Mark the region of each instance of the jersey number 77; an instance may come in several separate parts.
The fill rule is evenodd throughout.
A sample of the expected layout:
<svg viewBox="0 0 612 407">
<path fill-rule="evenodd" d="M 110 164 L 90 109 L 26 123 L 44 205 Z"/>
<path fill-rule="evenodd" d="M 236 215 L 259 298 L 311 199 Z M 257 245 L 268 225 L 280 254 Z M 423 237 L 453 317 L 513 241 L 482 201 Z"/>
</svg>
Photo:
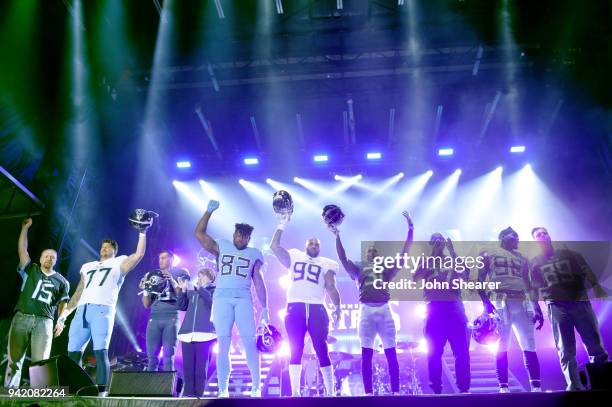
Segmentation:
<svg viewBox="0 0 612 407">
<path fill-rule="evenodd" d="M 111 268 L 101 268 L 99 269 L 94 269 L 87 272 L 86 274 L 89 275 L 89 279 L 86 285 L 86 288 L 89 287 L 92 282 L 93 278 L 93 276 L 99 272 L 103 274 L 103 276 L 98 286 L 102 286 L 106 280 L 111 270 Z"/>
</svg>

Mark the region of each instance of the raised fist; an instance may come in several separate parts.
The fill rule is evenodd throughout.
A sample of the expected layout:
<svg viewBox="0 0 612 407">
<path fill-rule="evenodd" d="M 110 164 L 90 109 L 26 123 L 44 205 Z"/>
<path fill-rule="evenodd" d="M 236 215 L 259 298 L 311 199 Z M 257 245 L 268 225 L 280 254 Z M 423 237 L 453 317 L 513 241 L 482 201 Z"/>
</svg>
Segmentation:
<svg viewBox="0 0 612 407">
<path fill-rule="evenodd" d="M 208 203 L 207 208 L 207 212 L 212 213 L 219 208 L 220 204 L 219 201 L 214 200 L 210 200 Z"/>
</svg>

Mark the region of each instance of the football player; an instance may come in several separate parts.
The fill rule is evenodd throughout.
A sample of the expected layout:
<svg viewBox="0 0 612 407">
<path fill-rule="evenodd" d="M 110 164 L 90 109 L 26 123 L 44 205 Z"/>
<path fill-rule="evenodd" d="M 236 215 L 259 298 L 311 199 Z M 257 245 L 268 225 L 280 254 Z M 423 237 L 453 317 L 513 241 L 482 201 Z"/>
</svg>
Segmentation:
<svg viewBox="0 0 612 407">
<path fill-rule="evenodd" d="M 180 279 L 190 280 L 189 272 L 185 269 L 172 267 L 174 256 L 172 251 L 165 249 L 159 252 L 158 259 L 159 269 L 163 277 L 167 282 L 160 293 L 153 294 L 144 289 L 144 284 L 150 273 L 145 274 L 141 282 L 142 296 L 142 302 L 145 308 L 152 308 L 146 330 L 146 345 L 148 365 L 147 371 L 157 371 L 159 366 L 159 356 L 160 350 L 163 346 L 163 356 L 162 367 L 164 371 L 174 371 L 174 357 L 178 341 L 179 311 L 180 305 L 177 298 L 181 292 L 178 281 Z"/>
<path fill-rule="evenodd" d="M 32 218 L 23 220 L 18 241 L 19 266 L 17 270 L 22 278 L 21 292 L 18 299 L 8 335 L 7 366 L 5 376 L 4 387 L 19 388 L 21 377 L 21 371 L 28 346 L 31 345 L 31 361 L 35 362 L 49 358 L 51 350 L 53 336 L 59 336 L 63 329 L 63 325 L 57 324 L 54 330 L 53 323 L 56 310 L 63 311 L 69 298 L 69 283 L 63 276 L 54 270 L 57 259 L 57 253 L 52 249 L 43 250 L 38 264 L 32 262 L 28 252 L 28 232 L 32 224 Z"/>
<path fill-rule="evenodd" d="M 372 363 L 375 339 L 378 334 L 382 341 L 389 371 L 392 393 L 399 394 L 399 367 L 396 350 L 396 329 L 389 305 L 390 293 L 386 287 L 380 289 L 374 288 L 374 282 L 381 277 L 373 272 L 373 259 L 379 255 L 375 247 L 368 247 L 365 262 L 354 262 L 348 259 L 341 241 L 339 230 L 335 227 L 330 227 L 331 231 L 336 235 L 336 247 L 339 258 L 343 266 L 351 278 L 356 281 L 359 289 L 360 310 L 359 333 L 362 351 L 362 376 L 365 393 L 369 395 L 373 394 L 372 373 Z M 408 253 L 412 244 L 414 227 L 408 212 L 404 210 L 403 214 L 408 224 L 408 232 L 402 253 Z M 398 269 L 386 269 L 382 274 L 382 280 L 386 282 L 392 281 L 397 273 Z"/>
<path fill-rule="evenodd" d="M 449 342 L 455 359 L 456 384 L 461 393 L 469 392 L 470 382 L 469 332 L 467 324 L 467 318 L 459 289 L 447 289 L 443 290 L 425 289 L 423 293 L 426 301 L 427 313 L 424 331 L 428 346 L 428 367 L 430 386 L 434 393 L 438 394 L 442 393 L 442 355 L 447 341 Z M 414 281 L 422 280 L 440 282 L 449 282 L 455 278 L 467 279 L 470 270 L 459 272 L 451 268 L 437 268 L 419 268 L 413 276 Z M 449 257 L 457 258 L 451 239 L 445 239 L 441 233 L 433 233 L 430 239 L 431 253 L 430 257 L 443 259 L 439 264 L 445 264 L 444 259 Z M 444 254 L 446 248 L 449 255 Z"/>
<path fill-rule="evenodd" d="M 150 224 L 140 227 L 136 251 L 129 256 L 123 255 L 117 257 L 118 245 L 116 241 L 109 239 L 102 240 L 99 260 L 86 263 L 80 269 L 80 281 L 66 308 L 62 312 L 57 322 L 62 328 L 67 318 L 76 308 L 76 312 L 69 329 L 68 353 L 69 357 L 80 365 L 83 352 L 90 340 L 93 340 L 93 348 L 96 361 L 96 379 L 101 396 L 107 395 L 106 386 L 109 380 L 110 368 L 108 353 L 108 349 L 113 329 L 118 295 L 127 274 L 137 266 L 144 256 L 146 248 L 146 231 Z"/>
<path fill-rule="evenodd" d="M 531 278 L 534 285 L 539 291 L 546 303 L 556 345 L 562 369 L 567 385 L 567 390 L 584 390 L 579 377 L 576 356 L 576 343 L 574 329 L 578 331 L 588 352 L 591 362 L 604 362 L 608 360 L 608 354 L 604 348 L 597 319 L 590 303 L 587 291 L 587 283 L 591 285 L 596 298 L 606 298 L 607 294 L 581 254 L 568 249 L 555 249 L 552 244 L 550 236 L 546 228 L 542 227 L 537 227 L 532 230 L 532 235 L 540 245 L 541 253 L 532 260 Z"/>
<path fill-rule="evenodd" d="M 324 303 L 326 291 L 335 307 L 332 313 L 334 326 L 337 327 L 341 313 L 340 306 L 340 296 L 336 286 L 336 274 L 338 270 L 338 263 L 330 259 L 320 256 L 320 241 L 315 238 L 308 239 L 305 246 L 305 252 L 295 248 L 287 250 L 281 246 L 280 241 L 282 233 L 290 218 L 290 214 L 282 214 L 270 246 L 280 263 L 289 271 L 290 282 L 287 293 L 287 306 L 285 324 L 290 345 L 291 355 L 289 369 L 292 397 L 300 396 L 301 363 L 304 347 L 304 339 L 307 331 L 310 335 L 319 364 L 327 397 L 335 395 L 335 387 L 332 367 L 328 352 L 327 341 L 329 330 L 329 318 Z"/>
<path fill-rule="evenodd" d="M 531 392 L 541 392 L 540 367 L 535 345 L 534 324 L 538 330 L 542 327 L 544 319 L 541 309 L 535 297 L 529 276 L 529 265 L 528 260 L 518 252 L 519 236 L 512 228 L 508 227 L 499 233 L 500 247 L 491 251 L 482 253 L 484 266 L 479 270 L 478 275 L 479 280 L 499 283 L 498 289 L 490 293 L 483 291 L 479 292 L 485 308 L 488 313 L 497 313 L 500 318 L 499 328 L 500 338 L 496 359 L 496 367 L 500 389 L 500 393 L 508 393 L 508 346 L 511 339 L 513 327 L 516 333 L 519 345 L 523 352 L 524 362 L 530 378 Z M 494 297 L 495 305 L 491 302 L 490 294 Z"/>
<path fill-rule="evenodd" d="M 203 248 L 217 258 L 217 269 L 216 288 L 213 298 L 213 320 L 217 334 L 219 346 L 217 355 L 218 397 L 229 398 L 229 390 L 231 332 L 235 322 L 243 344 L 252 381 L 251 397 L 261 397 L 260 362 L 256 341 L 256 328 L 254 320 L 254 311 L 251 293 L 252 282 L 262 308 L 260 319 L 262 324 L 269 322 L 269 312 L 267 306 L 267 292 L 262 273 L 263 256 L 259 249 L 248 247 L 253 227 L 243 223 L 236 224 L 232 242 L 224 239 L 214 239 L 206 231 L 211 214 L 219 207 L 219 201 L 210 200 L 206 211 L 196 226 L 195 235 Z"/>
</svg>

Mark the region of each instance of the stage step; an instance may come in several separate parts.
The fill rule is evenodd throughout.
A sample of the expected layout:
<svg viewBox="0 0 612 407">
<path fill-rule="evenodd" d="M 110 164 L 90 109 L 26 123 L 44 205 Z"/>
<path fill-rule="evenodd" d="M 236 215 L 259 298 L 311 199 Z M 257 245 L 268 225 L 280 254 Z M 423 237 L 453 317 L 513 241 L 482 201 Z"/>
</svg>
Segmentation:
<svg viewBox="0 0 612 407">
<path fill-rule="evenodd" d="M 479 348 L 470 351 L 471 384 L 470 393 L 499 393 L 499 388 L 498 381 L 496 372 L 494 356 L 488 349 Z M 443 356 L 443 374 L 445 374 L 452 387 L 454 392 L 458 392 L 455 381 L 455 360 L 453 354 L 447 346 L 447 350 Z M 525 389 L 513 374 L 510 369 L 508 373 L 509 383 L 509 388 L 511 392 L 524 392 Z"/>
</svg>

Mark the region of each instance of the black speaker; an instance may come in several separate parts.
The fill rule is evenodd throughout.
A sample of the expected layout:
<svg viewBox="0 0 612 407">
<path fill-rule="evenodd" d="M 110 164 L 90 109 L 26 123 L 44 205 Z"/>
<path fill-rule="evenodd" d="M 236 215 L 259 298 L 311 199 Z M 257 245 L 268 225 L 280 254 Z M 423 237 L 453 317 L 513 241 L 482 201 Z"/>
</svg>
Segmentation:
<svg viewBox="0 0 612 407">
<path fill-rule="evenodd" d="M 590 388 L 593 390 L 612 390 L 612 362 L 608 362 L 598 363 L 586 363 L 586 370 L 588 375 L 588 379 L 590 383 Z"/>
<path fill-rule="evenodd" d="M 152 397 L 173 397 L 176 383 L 176 371 L 151 372 L 143 371 L 112 371 L 108 393 L 109 396 L 129 396 Z"/>
<path fill-rule="evenodd" d="M 31 387 L 36 388 L 40 388 L 65 386 L 69 388 L 69 394 L 78 394 L 84 396 L 98 396 L 98 389 L 88 374 L 75 362 L 66 355 L 59 355 L 48 359 L 36 362 L 30 366 L 29 371 Z"/>
</svg>

